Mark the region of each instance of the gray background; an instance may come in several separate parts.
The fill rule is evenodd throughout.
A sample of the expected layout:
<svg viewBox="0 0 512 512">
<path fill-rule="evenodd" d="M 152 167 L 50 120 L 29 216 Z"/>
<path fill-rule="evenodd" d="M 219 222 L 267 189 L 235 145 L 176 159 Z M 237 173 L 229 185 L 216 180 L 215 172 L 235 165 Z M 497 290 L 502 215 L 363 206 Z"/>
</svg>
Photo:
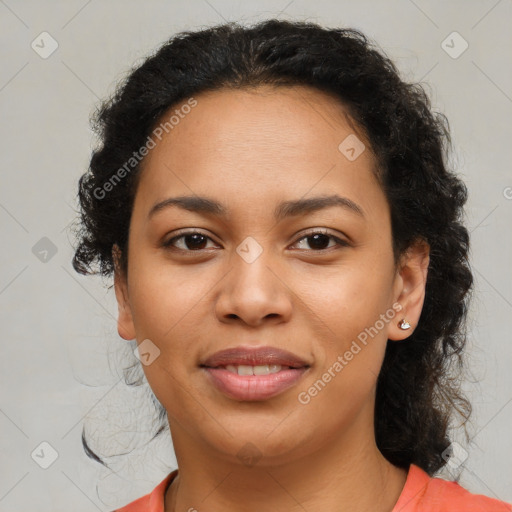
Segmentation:
<svg viewBox="0 0 512 512">
<path fill-rule="evenodd" d="M 306 19 L 328 25 L 360 28 L 392 57 L 407 80 L 424 82 L 436 109 L 444 112 L 450 120 L 455 148 L 452 161 L 467 183 L 470 195 L 467 214 L 472 240 L 472 260 L 476 282 L 470 320 L 469 351 L 472 377 L 465 385 L 474 405 L 469 444 L 458 434 L 461 446 L 469 453 L 459 482 L 470 490 L 512 502 L 511 454 L 512 397 L 511 354 L 512 280 L 510 266 L 512 259 L 512 208 L 511 135 L 512 93 L 511 38 L 512 5 L 510 0 L 454 1 L 303 1 L 297 0 L 240 2 L 224 0 L 162 1 L 88 1 L 48 2 L 0 0 L 0 105 L 2 150 L 0 154 L 0 220 L 2 239 L 0 278 L 0 323 L 2 336 L 0 432 L 0 511 L 111 510 L 151 490 L 176 465 L 169 438 L 115 462 L 113 472 L 86 458 L 79 439 L 85 417 L 105 436 L 129 426 L 130 412 L 122 404 L 140 403 L 139 414 L 147 404 L 147 391 L 127 392 L 114 363 L 133 347 L 117 335 L 115 298 L 98 277 L 79 277 L 71 267 L 73 240 L 68 228 L 75 217 L 77 179 L 87 167 L 94 139 L 87 120 L 98 100 L 112 92 L 116 81 L 173 33 L 232 20 L 251 22 L 264 18 Z M 58 42 L 57 51 L 43 59 L 30 45 L 45 30 Z M 470 46 L 456 59 L 444 50 L 441 43 L 456 30 Z M 453 52 L 461 49 L 462 41 L 448 39 Z M 58 457 L 46 470 L 39 465 L 51 462 L 52 448 Z"/>
</svg>

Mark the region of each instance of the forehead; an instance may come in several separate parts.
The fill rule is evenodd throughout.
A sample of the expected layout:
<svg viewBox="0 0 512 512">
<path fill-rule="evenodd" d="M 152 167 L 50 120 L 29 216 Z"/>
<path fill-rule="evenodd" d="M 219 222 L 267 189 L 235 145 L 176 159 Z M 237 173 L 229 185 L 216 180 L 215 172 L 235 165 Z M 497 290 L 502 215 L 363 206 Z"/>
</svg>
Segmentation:
<svg viewBox="0 0 512 512">
<path fill-rule="evenodd" d="M 223 89 L 205 92 L 193 97 L 198 104 L 186 114 L 169 130 L 167 143 L 171 138 L 176 145 L 175 152 L 181 148 L 186 150 L 192 146 L 198 151 L 186 156 L 190 157 L 203 157 L 203 152 L 218 153 L 221 149 L 229 149 L 231 154 L 252 152 L 256 153 L 259 149 L 266 150 L 259 155 L 261 160 L 271 150 L 273 159 L 280 153 L 281 159 L 292 158 L 299 153 L 314 158 L 318 152 L 324 152 L 326 148 L 337 151 L 341 136 L 356 132 L 357 128 L 352 122 L 340 100 L 329 94 L 309 86 L 261 86 L 241 89 Z M 186 103 L 182 102 L 162 116 L 161 123 L 169 119 L 169 114 L 177 113 Z M 358 133 L 359 138 L 365 137 Z M 164 149 L 161 143 L 160 150 Z"/>
<path fill-rule="evenodd" d="M 223 202 L 256 201 L 263 203 L 274 200 L 303 197 L 309 191 L 324 195 L 339 193 L 345 196 L 352 195 L 358 202 L 375 204 L 376 195 L 382 194 L 373 174 L 374 160 L 362 131 L 351 120 L 341 102 L 332 95 L 308 86 L 281 87 L 264 87 L 246 89 L 223 89 L 194 95 L 195 107 L 181 110 L 189 99 L 174 106 L 161 118 L 161 124 L 173 116 L 178 119 L 144 159 L 136 202 L 154 202 L 170 195 L 187 194 L 215 196 Z M 359 144 L 356 150 L 364 149 L 356 159 L 351 159 L 343 152 L 345 140 Z"/>
</svg>

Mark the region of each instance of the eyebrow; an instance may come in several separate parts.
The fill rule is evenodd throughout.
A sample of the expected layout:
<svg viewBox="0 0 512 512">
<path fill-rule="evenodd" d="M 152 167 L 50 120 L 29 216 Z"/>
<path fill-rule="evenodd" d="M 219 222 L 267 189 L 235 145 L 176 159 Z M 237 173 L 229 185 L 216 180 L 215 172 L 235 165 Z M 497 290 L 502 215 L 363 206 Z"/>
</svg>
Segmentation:
<svg viewBox="0 0 512 512">
<path fill-rule="evenodd" d="M 348 198 L 335 194 L 328 196 L 322 196 L 304 199 L 284 201 L 277 206 L 274 211 L 274 217 L 277 222 L 288 217 L 301 215 L 336 206 L 344 208 L 364 218 L 364 214 L 362 208 L 357 204 Z M 226 218 L 229 212 L 222 204 L 210 198 L 199 196 L 181 196 L 168 198 L 155 204 L 148 213 L 148 220 L 158 212 L 170 207 L 176 207 L 200 214 L 206 214 Z"/>
</svg>

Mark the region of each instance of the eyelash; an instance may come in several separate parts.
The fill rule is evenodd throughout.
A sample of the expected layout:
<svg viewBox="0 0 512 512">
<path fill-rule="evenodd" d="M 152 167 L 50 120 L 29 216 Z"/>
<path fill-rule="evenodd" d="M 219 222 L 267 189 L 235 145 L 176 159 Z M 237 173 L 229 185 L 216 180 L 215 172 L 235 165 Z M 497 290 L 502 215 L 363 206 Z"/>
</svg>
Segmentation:
<svg viewBox="0 0 512 512">
<path fill-rule="evenodd" d="M 177 248 L 172 245 L 175 241 L 190 235 L 198 234 L 203 236 L 208 239 L 214 241 L 207 235 L 200 231 L 188 231 L 182 232 L 162 244 L 165 249 L 191 253 L 196 253 L 206 250 L 204 249 L 193 250 Z M 321 234 L 327 236 L 335 241 L 340 247 L 348 247 L 350 244 L 346 241 L 335 236 L 328 231 L 322 228 L 313 230 L 302 235 L 293 245 L 316 234 Z M 334 249 L 331 247 L 330 248 L 315 250 L 316 249 L 305 250 L 308 252 L 320 253 Z"/>
</svg>

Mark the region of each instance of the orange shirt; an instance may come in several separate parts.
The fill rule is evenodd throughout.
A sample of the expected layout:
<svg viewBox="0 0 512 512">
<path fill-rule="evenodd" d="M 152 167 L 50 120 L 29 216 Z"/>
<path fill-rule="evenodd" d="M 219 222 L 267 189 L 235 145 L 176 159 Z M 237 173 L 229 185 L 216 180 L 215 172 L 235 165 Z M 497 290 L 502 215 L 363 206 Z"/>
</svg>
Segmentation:
<svg viewBox="0 0 512 512">
<path fill-rule="evenodd" d="M 481 495 L 472 494 L 457 483 L 431 477 L 418 466 L 411 464 L 404 487 L 392 512 L 512 512 L 512 505 L 502 501 Z M 167 488 L 178 473 L 177 468 L 157 485 L 152 492 L 113 512 L 164 512 L 164 496 Z"/>
</svg>

